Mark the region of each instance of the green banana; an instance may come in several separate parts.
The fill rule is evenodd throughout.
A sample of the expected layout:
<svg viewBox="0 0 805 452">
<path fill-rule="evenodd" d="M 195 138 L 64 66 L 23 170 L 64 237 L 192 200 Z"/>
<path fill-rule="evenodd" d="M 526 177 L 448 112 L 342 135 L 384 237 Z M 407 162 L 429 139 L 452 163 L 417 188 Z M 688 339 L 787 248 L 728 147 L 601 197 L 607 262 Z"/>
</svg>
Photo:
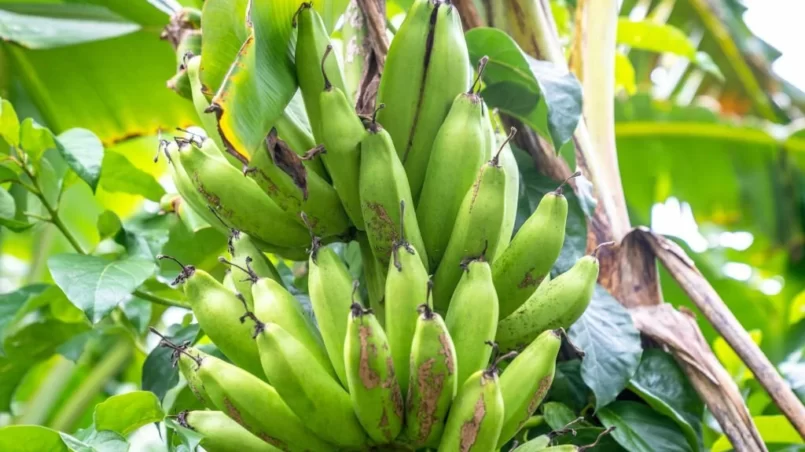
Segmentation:
<svg viewBox="0 0 805 452">
<path fill-rule="evenodd" d="M 382 327 L 371 310 L 366 310 L 358 303 L 354 303 L 350 311 L 346 338 L 344 359 L 347 373 L 348 388 L 353 408 L 360 422 L 370 439 L 380 444 L 388 444 L 396 438 L 402 429 L 404 413 L 404 404 L 387 339 Z"/>
<path fill-rule="evenodd" d="M 318 240 L 314 240 L 311 250 L 309 262 L 308 287 L 312 307 L 328 355 L 340 382 L 345 388 L 347 384 L 344 360 L 344 347 L 347 329 L 347 315 L 353 302 L 353 297 L 356 293 L 352 278 L 342 260 L 332 249 L 320 246 Z"/>
<path fill-rule="evenodd" d="M 322 58 L 322 75 L 324 80 L 323 91 L 320 91 L 320 103 L 321 115 L 328 119 L 321 124 L 321 141 L 326 151 L 322 155 L 323 162 L 332 179 L 333 185 L 341 200 L 344 208 L 355 227 L 360 230 L 364 230 L 364 221 L 362 216 L 358 182 L 361 167 L 360 152 L 360 143 L 366 135 L 365 128 L 343 90 L 331 83 L 324 69 L 324 61 L 332 50 L 332 46 L 328 45 Z"/>
<path fill-rule="evenodd" d="M 309 226 L 316 235 L 326 237 L 343 234 L 349 229 L 350 222 L 333 187 L 313 171 L 307 171 L 300 157 L 290 149 L 286 143 L 278 138 L 276 128 L 272 128 L 265 141 L 264 151 L 258 151 L 253 155 L 245 172 L 281 209 L 296 218 L 303 212 L 306 214 Z"/>
<path fill-rule="evenodd" d="M 343 44 L 344 80 L 349 99 L 358 99 L 359 86 L 365 69 L 366 58 L 371 48 L 371 43 L 367 38 L 368 32 L 363 14 L 356 0 L 351 0 L 348 5 L 344 14 L 344 22 L 341 30 Z"/>
<path fill-rule="evenodd" d="M 479 75 L 469 92 L 459 94 L 453 102 L 449 112 L 435 138 L 417 207 L 417 215 L 431 268 L 437 268 L 447 246 L 453 226 L 464 196 L 472 185 L 477 174 L 484 162 L 489 160 L 491 152 L 491 143 L 486 135 L 485 129 L 488 123 L 487 110 L 480 96 L 475 91 L 488 59 L 484 56 L 478 69 Z"/>
<path fill-rule="evenodd" d="M 257 343 L 265 373 L 282 398 L 295 413 L 301 418 L 322 438 L 339 446 L 358 448 L 365 444 L 367 439 L 353 409 L 349 394 L 318 362 L 308 349 L 278 324 L 259 322 L 256 327 Z"/>
<path fill-rule="evenodd" d="M 316 360 L 333 378 L 337 378 L 320 337 L 312 323 L 305 314 L 299 301 L 292 295 L 279 283 L 271 279 L 263 278 L 256 281 L 252 288 L 254 300 L 254 312 L 257 318 L 269 322 L 275 323 L 291 334 L 306 347 Z"/>
<path fill-rule="evenodd" d="M 369 300 L 370 305 L 377 314 L 382 325 L 386 328 L 385 321 L 386 316 L 385 288 L 387 283 L 386 272 L 374 256 L 372 250 L 365 232 L 359 230 L 355 237 L 359 245 Z"/>
<path fill-rule="evenodd" d="M 312 432 L 307 426 L 289 407 L 274 387 L 257 378 L 234 365 L 229 364 L 212 356 L 208 356 L 198 362 L 197 373 L 215 406 L 259 438 L 283 450 L 289 451 L 332 450 L 333 446 L 329 444 Z"/>
<path fill-rule="evenodd" d="M 222 285 L 227 289 L 234 294 L 238 294 L 239 291 L 235 284 L 233 276 L 231 270 L 227 270 L 222 281 Z"/>
<path fill-rule="evenodd" d="M 517 353 L 512 352 L 495 359 L 488 368 L 480 370 L 471 375 L 461 386 L 451 407 L 439 446 L 438 451 L 442 452 L 463 451 L 490 451 L 495 450 L 503 424 L 504 416 L 504 404 L 499 383 L 498 366 L 501 360 L 511 357 Z"/>
<path fill-rule="evenodd" d="M 551 438 L 547 435 L 541 435 L 511 449 L 512 451 L 521 452 L 539 452 L 544 450 L 550 446 Z"/>
<path fill-rule="evenodd" d="M 600 245 L 593 254 L 582 257 L 567 271 L 539 287 L 535 293 L 512 314 L 500 321 L 496 339 L 503 350 L 509 350 L 529 343 L 541 333 L 549 329 L 570 327 L 583 313 L 591 301 L 599 271 L 599 264 L 596 254 L 600 247 L 611 244 L 608 242 Z"/>
<path fill-rule="evenodd" d="M 198 55 L 201 53 L 201 30 L 186 30 L 181 36 L 180 40 L 176 48 L 177 64 L 177 72 L 167 83 L 168 88 L 173 90 L 186 99 L 192 100 L 192 90 L 190 78 L 187 68 L 185 64 L 187 54 Z"/>
<path fill-rule="evenodd" d="M 441 125 L 444 121 L 456 96 L 468 89 L 471 81 L 471 71 L 468 53 L 458 10 L 447 1 L 416 0 L 391 43 L 379 87 L 377 104 L 385 103 L 388 107 L 379 117 L 379 121 L 388 128 L 399 156 L 405 167 L 414 201 L 418 201 L 434 140 Z"/>
<path fill-rule="evenodd" d="M 184 411 L 178 415 L 178 423 L 184 427 L 189 428 L 201 434 L 202 438 L 199 444 L 208 452 L 241 452 L 245 451 L 266 452 L 280 452 L 281 450 L 255 436 L 221 411 Z"/>
<path fill-rule="evenodd" d="M 368 134 L 361 143 L 360 192 L 360 201 L 368 239 L 375 256 L 384 267 L 389 266 L 394 242 L 401 239 L 403 228 L 408 242 L 415 248 L 426 269 L 428 268 L 428 258 L 417 221 L 416 214 L 412 208 L 402 213 L 399 208 L 401 201 L 410 207 L 414 205 L 405 171 L 396 153 L 390 136 L 376 121 L 377 111 L 368 127 Z"/>
<path fill-rule="evenodd" d="M 408 389 L 409 365 L 413 337 L 418 320 L 418 308 L 421 300 L 427 301 L 429 276 L 416 251 L 405 239 L 403 230 L 403 238 L 394 242 L 392 253 L 393 258 L 388 268 L 385 285 L 385 329 L 387 334 L 393 360 L 402 392 L 406 394 Z M 400 205 L 401 212 L 405 209 L 405 205 L 402 201 Z"/>
<path fill-rule="evenodd" d="M 297 39 L 295 51 L 297 77 L 314 136 L 317 142 L 322 142 L 322 124 L 327 121 L 335 119 L 322 113 L 320 93 L 325 84 L 331 84 L 344 93 L 345 88 L 339 65 L 336 59 L 325 60 L 325 50 L 330 44 L 328 33 L 320 16 L 312 6 L 312 2 L 302 2 L 294 17 L 293 25 L 297 30 Z M 326 70 L 330 81 L 325 81 L 326 77 L 322 74 Z"/>
<path fill-rule="evenodd" d="M 505 203 L 505 214 L 496 255 L 493 260 L 496 260 L 507 248 L 511 241 L 517 217 L 517 213 L 519 197 L 519 185 L 520 175 L 518 165 L 511 148 L 504 136 L 497 136 L 494 144 L 502 143 L 503 148 L 501 153 L 500 162 L 506 176 Z M 496 135 L 490 131 L 493 137 Z"/>
<path fill-rule="evenodd" d="M 534 292 L 542 280 L 549 272 L 560 253 L 564 241 L 568 204 L 561 187 L 543 196 L 537 208 L 521 227 L 511 243 L 495 261 L 493 265 L 493 278 L 500 302 L 501 319 L 507 317 L 523 304 Z"/>
<path fill-rule="evenodd" d="M 158 254 L 157 259 L 171 259 L 183 268 L 173 284 L 183 284 L 185 295 L 199 324 L 205 333 L 227 357 L 234 363 L 245 370 L 259 377 L 264 378 L 257 348 L 251 337 L 251 327 L 240 321 L 245 309 L 245 301 L 242 301 L 205 271 L 181 264 L 177 259 L 167 256 Z"/>
<path fill-rule="evenodd" d="M 425 303 L 419 307 L 419 314 L 411 346 L 409 386 L 406 407 L 406 421 L 404 437 L 415 447 L 427 447 L 435 448 L 442 436 L 444 421 L 458 388 L 456 353 L 450 335 L 442 318 Z"/>
<path fill-rule="evenodd" d="M 206 390 L 202 381 L 197 374 L 199 363 L 209 355 L 195 348 L 191 347 L 189 342 L 181 344 L 175 344 L 169 340 L 157 330 L 153 327 L 149 327 L 150 331 L 160 337 L 159 345 L 165 347 L 171 348 L 173 351 L 171 358 L 173 367 L 178 366 L 181 373 L 184 377 L 191 391 L 198 400 L 206 407 L 212 407 L 214 405 Z"/>
<path fill-rule="evenodd" d="M 458 381 L 460 385 L 474 373 L 486 367 L 491 355 L 491 348 L 486 345 L 486 341 L 492 341 L 495 337 L 498 320 L 498 300 L 493 286 L 490 265 L 481 258 L 470 261 L 464 265 L 464 272 L 451 299 L 445 320 L 456 350 L 456 354 L 459 365 L 458 370 Z"/>
<path fill-rule="evenodd" d="M 179 152 L 179 159 L 196 189 L 210 205 L 215 208 L 222 217 L 236 228 L 252 236 L 270 244 L 286 247 L 302 246 L 309 241 L 308 233 L 300 221 L 281 210 L 257 185 L 254 181 L 243 176 L 240 171 L 230 165 L 222 165 L 220 160 L 211 157 L 194 145 L 186 147 Z M 215 146 L 211 139 L 203 142 Z"/>
<path fill-rule="evenodd" d="M 231 261 L 231 273 L 236 292 L 241 294 L 245 299 L 249 310 L 253 310 L 252 286 L 257 278 L 268 278 L 282 284 L 282 279 L 274 266 L 247 234 L 233 229 L 230 233 L 228 244 L 228 249 Z"/>
<path fill-rule="evenodd" d="M 497 154 L 479 170 L 476 180 L 464 196 L 442 261 L 436 272 L 434 279 L 434 301 L 437 312 L 446 312 L 453 292 L 461 277 L 461 264 L 468 260 L 482 255 L 495 256 L 505 213 L 505 174 L 499 163 L 501 147 Z M 512 129 L 509 139 L 513 137 L 516 129 Z"/>
<path fill-rule="evenodd" d="M 504 422 L 498 443 L 498 448 L 502 447 L 508 441 L 519 431 L 538 407 L 546 395 L 553 381 L 556 364 L 556 360 L 561 344 L 561 330 L 549 330 L 542 333 L 511 362 L 502 374 L 499 382 L 504 403 Z"/>
</svg>

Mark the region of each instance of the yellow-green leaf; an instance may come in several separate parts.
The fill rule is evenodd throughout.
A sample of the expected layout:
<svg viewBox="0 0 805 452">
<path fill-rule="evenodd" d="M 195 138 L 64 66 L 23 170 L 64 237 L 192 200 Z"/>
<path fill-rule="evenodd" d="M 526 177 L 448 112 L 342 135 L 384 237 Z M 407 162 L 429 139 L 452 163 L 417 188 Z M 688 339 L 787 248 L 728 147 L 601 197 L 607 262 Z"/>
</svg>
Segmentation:
<svg viewBox="0 0 805 452">
<path fill-rule="evenodd" d="M 788 420 L 783 415 L 753 416 L 753 420 L 762 438 L 765 443 L 789 444 L 793 445 L 800 444 L 805 444 L 805 442 Z M 723 435 L 712 445 L 711 452 L 724 452 L 732 449 L 731 444 L 726 436 Z"/>
</svg>

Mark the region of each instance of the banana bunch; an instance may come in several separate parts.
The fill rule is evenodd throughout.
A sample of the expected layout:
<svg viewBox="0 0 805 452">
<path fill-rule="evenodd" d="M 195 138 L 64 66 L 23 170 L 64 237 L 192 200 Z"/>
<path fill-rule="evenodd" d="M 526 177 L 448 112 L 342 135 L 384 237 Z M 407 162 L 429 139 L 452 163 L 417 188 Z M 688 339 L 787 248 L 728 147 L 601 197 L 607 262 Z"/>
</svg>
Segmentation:
<svg viewBox="0 0 805 452">
<path fill-rule="evenodd" d="M 549 273 L 563 246 L 568 207 L 562 186 L 544 196 L 537 208 L 514 235 L 520 176 L 509 143 L 515 131 L 503 136 L 479 92 L 487 58 L 481 58 L 474 80 L 457 10 L 448 1 L 416 0 L 391 43 L 373 115 L 358 115 L 353 107 L 354 86 L 348 86 L 321 18 L 310 3 L 302 3 L 292 21 L 296 31 L 295 61 L 300 92 L 255 151 L 244 157 L 225 147 L 199 78 L 200 58 L 196 47 L 182 56 L 192 99 L 207 135 L 191 133 L 160 144 L 183 205 L 229 237 L 228 255 L 220 259 L 230 270 L 220 283 L 205 271 L 183 264 L 174 284 L 181 285 L 202 330 L 228 359 L 224 361 L 185 344 L 175 345 L 164 339 L 190 388 L 209 410 L 184 413 L 178 422 L 201 433 L 208 451 L 279 450 L 294 451 L 432 449 L 443 451 L 487 451 L 500 449 L 522 429 L 546 395 L 552 383 L 563 332 L 581 316 L 591 300 L 599 269 L 595 253 L 580 259 L 570 270 L 552 279 Z M 276 258 L 306 262 L 311 316 L 284 284 L 273 263 Z M 359 245 L 367 291 L 363 292 L 329 243 L 355 240 Z"/>
</svg>

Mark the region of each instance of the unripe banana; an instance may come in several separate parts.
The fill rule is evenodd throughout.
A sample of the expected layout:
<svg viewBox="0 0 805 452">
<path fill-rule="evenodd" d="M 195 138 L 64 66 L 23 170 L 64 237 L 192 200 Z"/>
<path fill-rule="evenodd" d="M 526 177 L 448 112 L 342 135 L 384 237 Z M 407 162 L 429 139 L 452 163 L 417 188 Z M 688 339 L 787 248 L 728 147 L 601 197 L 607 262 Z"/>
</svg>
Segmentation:
<svg viewBox="0 0 805 452">
<path fill-rule="evenodd" d="M 435 138 L 417 207 L 417 217 L 427 251 L 431 268 L 437 268 L 446 249 L 453 226 L 464 196 L 472 185 L 483 163 L 490 159 L 491 145 L 485 130 L 488 126 L 486 107 L 481 98 L 474 90 L 475 84 L 469 92 L 459 94 L 453 102 L 449 112 Z M 478 84 L 487 59 L 482 59 L 476 84 Z"/>
<path fill-rule="evenodd" d="M 327 355 L 320 337 L 314 326 L 305 314 L 299 301 L 292 295 L 279 283 L 271 279 L 263 278 L 256 281 L 252 288 L 254 300 L 254 314 L 262 321 L 275 323 L 280 326 L 304 345 L 322 367 L 335 379 L 336 375 Z"/>
<path fill-rule="evenodd" d="M 347 327 L 347 314 L 353 302 L 353 296 L 356 296 L 352 278 L 342 260 L 332 249 L 320 246 L 317 240 L 313 242 L 309 262 L 308 287 L 312 307 L 328 356 L 343 387 L 347 387 L 347 383 L 344 360 L 344 349 Z"/>
<path fill-rule="evenodd" d="M 349 392 L 353 408 L 360 422 L 370 439 L 380 444 L 387 444 L 393 441 L 401 431 L 404 414 L 404 404 L 387 339 L 382 327 L 371 310 L 365 310 L 358 302 L 350 309 L 344 356 Z"/>
<path fill-rule="evenodd" d="M 467 260 L 483 255 L 488 257 L 495 256 L 505 215 L 505 174 L 499 163 L 500 150 L 491 160 L 482 166 L 473 185 L 464 196 L 443 259 L 434 277 L 434 303 L 437 311 L 446 312 L 453 292 L 462 275 L 461 264 Z M 512 129 L 509 140 L 516 131 Z"/>
<path fill-rule="evenodd" d="M 204 130 L 208 138 L 212 139 L 216 145 L 219 154 L 226 157 L 227 161 L 237 166 L 238 162 L 231 155 L 222 153 L 221 154 L 220 150 L 226 149 L 220 135 L 217 120 L 214 114 L 207 112 L 210 106 L 210 102 L 204 93 L 204 89 L 200 77 L 200 72 L 201 58 L 200 54 L 193 56 L 187 54 L 185 58 L 185 64 L 191 87 L 192 100 L 197 114 Z"/>
<path fill-rule="evenodd" d="M 524 443 L 511 450 L 513 451 L 520 452 L 540 452 L 544 450 L 550 446 L 551 438 L 547 435 L 541 435 Z"/>
<path fill-rule="evenodd" d="M 496 359 L 488 368 L 476 372 L 469 377 L 460 388 L 451 408 L 438 450 L 442 452 L 463 451 L 490 451 L 495 450 L 503 424 L 504 416 L 504 404 L 499 384 L 497 364 L 515 352 Z"/>
<path fill-rule="evenodd" d="M 240 320 L 245 311 L 245 304 L 225 287 L 206 272 L 191 266 L 185 266 L 169 256 L 158 255 L 158 259 L 170 259 L 182 266 L 182 271 L 176 279 L 173 284 L 183 284 L 185 295 L 201 328 L 227 358 L 243 369 L 259 377 L 264 378 L 257 348 L 252 339 L 252 328 Z"/>
<path fill-rule="evenodd" d="M 222 280 L 222 285 L 227 289 L 234 294 L 238 294 L 239 291 L 234 282 L 232 271 L 227 271 L 224 276 Z"/>
<path fill-rule="evenodd" d="M 385 327 L 386 310 L 385 293 L 387 281 L 386 274 L 386 268 L 381 265 L 374 256 L 372 250 L 365 232 L 359 230 L 356 236 L 359 246 L 362 260 L 363 272 L 365 277 L 370 306 L 376 312 L 381 323 Z"/>
<path fill-rule="evenodd" d="M 564 242 L 568 205 L 561 188 L 544 195 L 537 208 L 521 227 L 511 243 L 495 261 L 493 265 L 493 278 L 500 302 L 501 318 L 505 318 L 516 310 L 532 295 L 543 279 L 550 271 L 560 252 Z"/>
<path fill-rule="evenodd" d="M 345 93 L 345 89 L 338 61 L 334 58 L 328 60 L 324 59 L 325 50 L 330 44 L 328 33 L 318 12 L 312 7 L 312 3 L 303 2 L 296 13 L 293 24 L 297 29 L 297 39 L 295 53 L 297 78 L 304 100 L 306 110 L 316 141 L 320 143 L 323 137 L 321 129 L 323 123 L 334 118 L 322 113 L 320 94 L 325 85 L 323 70 L 326 70 L 330 83 Z"/>
<path fill-rule="evenodd" d="M 481 257 L 465 264 L 463 273 L 450 302 L 445 321 L 454 344 L 458 363 L 458 381 L 460 385 L 474 373 L 485 368 L 489 361 L 492 350 L 485 342 L 495 339 L 498 320 L 498 300 L 493 286 L 490 265 Z"/>
<path fill-rule="evenodd" d="M 496 260 L 505 250 L 509 245 L 511 241 L 517 217 L 517 213 L 519 197 L 519 187 L 520 175 L 518 166 L 512 150 L 505 136 L 498 135 L 490 131 L 490 134 L 495 138 L 494 147 L 503 142 L 500 160 L 501 164 L 506 176 L 505 203 L 505 214 L 496 255 L 493 260 Z"/>
<path fill-rule="evenodd" d="M 364 223 L 361 210 L 359 190 L 359 177 L 361 165 L 360 154 L 360 143 L 366 135 L 365 128 L 343 90 L 329 82 L 328 73 L 323 72 L 324 83 L 323 89 L 320 93 L 321 116 L 328 119 L 321 124 L 321 141 L 326 151 L 322 156 L 323 161 L 331 177 L 333 184 L 350 219 L 358 230 L 364 230 Z M 325 60 L 333 47 L 328 46 L 323 57 Z"/>
<path fill-rule="evenodd" d="M 178 364 L 179 369 L 187 382 L 187 384 L 194 396 L 206 407 L 215 407 L 196 371 L 198 367 L 198 362 L 204 359 L 209 355 L 195 348 L 190 347 L 188 343 L 183 344 L 176 346 L 166 339 L 162 334 L 158 333 L 154 328 L 150 329 L 162 338 L 161 345 L 170 346 L 174 351 L 172 355 L 172 362 L 174 367 Z"/>
<path fill-rule="evenodd" d="M 595 253 L 582 257 L 569 270 L 539 287 L 535 293 L 518 309 L 499 323 L 497 339 L 502 350 L 509 350 L 529 343 L 541 333 L 549 329 L 570 327 L 585 311 L 592 297 L 599 271 L 599 263 Z"/>
<path fill-rule="evenodd" d="M 221 411 L 186 411 L 179 414 L 178 421 L 183 427 L 192 429 L 203 436 L 199 444 L 208 452 L 241 452 L 245 451 L 266 452 L 280 452 L 280 449 L 256 437 Z"/>
<path fill-rule="evenodd" d="M 299 156 L 290 149 L 286 143 L 277 137 L 276 129 L 272 129 L 266 139 L 264 149 L 256 151 L 249 163 L 249 167 L 245 172 L 281 209 L 290 215 L 298 217 L 303 211 L 307 217 L 308 225 L 315 234 L 324 237 L 328 237 L 345 233 L 349 226 L 349 220 L 341 205 L 339 198 L 334 188 L 317 174 L 307 170 Z"/>
<path fill-rule="evenodd" d="M 211 356 L 202 359 L 198 364 L 197 373 L 215 406 L 259 438 L 283 450 L 290 451 L 332 450 L 334 447 L 315 435 L 291 409 L 282 398 L 275 388 L 236 366 Z"/>
<path fill-rule="evenodd" d="M 167 82 L 167 86 L 181 96 L 192 101 L 192 88 L 190 79 L 185 62 L 187 54 L 198 55 L 201 53 L 201 30 L 187 30 L 182 35 L 176 48 L 177 64 L 177 73 Z"/>
<path fill-rule="evenodd" d="M 307 157 L 308 151 L 316 147 L 316 143 L 309 127 L 309 120 L 306 115 L 304 104 L 300 91 L 297 92 L 292 100 L 277 120 L 274 126 L 277 130 L 279 137 L 286 142 L 295 153 L 301 157 Z M 331 180 L 325 169 L 321 158 L 306 158 L 303 163 L 307 169 L 314 172 L 329 183 Z"/>
<path fill-rule="evenodd" d="M 306 422 L 308 426 L 322 438 L 339 446 L 357 448 L 366 443 L 366 436 L 356 416 L 348 393 L 317 361 L 306 347 L 280 326 L 274 323 L 257 323 L 257 343 L 265 373 L 282 398 L 295 413 Z"/>
<path fill-rule="evenodd" d="M 402 239 L 403 228 L 406 235 L 405 239 L 415 248 L 426 269 L 428 268 L 428 258 L 417 221 L 416 214 L 413 208 L 406 209 L 402 216 L 399 207 L 402 201 L 408 206 L 414 206 L 405 171 L 396 153 L 390 136 L 376 121 L 374 116 L 368 127 L 368 134 L 361 143 L 360 194 L 361 206 L 367 235 L 375 256 L 384 267 L 389 266 L 394 242 Z"/>
<path fill-rule="evenodd" d="M 292 217 L 280 209 L 257 185 L 254 181 L 242 175 L 240 171 L 230 165 L 222 165 L 220 160 L 211 157 L 193 145 L 184 147 L 178 155 L 192 183 L 208 203 L 217 210 L 220 216 L 236 228 L 252 236 L 270 244 L 286 247 L 302 246 L 309 241 L 308 233 L 300 221 Z M 210 139 L 204 142 L 215 146 Z"/>
<path fill-rule="evenodd" d="M 409 12 L 390 46 L 379 88 L 377 102 L 387 104 L 389 109 L 380 113 L 379 122 L 388 127 L 396 149 L 405 167 L 414 201 L 418 200 L 435 137 L 456 96 L 468 89 L 471 81 L 471 71 L 468 53 L 458 12 L 449 2 L 425 0 L 418 0 Z"/>
<path fill-rule="evenodd" d="M 411 348 L 409 386 L 406 404 L 406 422 L 404 436 L 409 443 L 416 447 L 429 447 L 434 448 L 438 445 L 444 426 L 444 421 L 458 388 L 456 353 L 450 335 L 442 318 L 425 303 L 420 308 Z"/>
<path fill-rule="evenodd" d="M 504 423 L 498 443 L 498 449 L 508 442 L 517 433 L 536 410 L 546 395 L 553 381 L 556 364 L 556 360 L 561 344 L 561 330 L 549 330 L 542 333 L 509 364 L 500 378 L 500 386 L 505 408 Z"/>
<path fill-rule="evenodd" d="M 249 310 L 253 310 L 252 284 L 259 278 L 269 278 L 281 284 L 282 279 L 274 266 L 247 234 L 233 229 L 230 233 L 228 244 L 228 250 L 230 254 L 232 283 L 234 284 L 236 291 L 244 297 Z"/>
<path fill-rule="evenodd" d="M 386 318 L 385 327 L 398 379 L 403 394 L 407 393 L 409 376 L 412 341 L 419 317 L 418 308 L 422 301 L 427 301 L 429 276 L 416 251 L 406 240 L 402 238 L 393 244 L 392 260 L 389 266 L 385 286 L 385 314 Z M 401 211 L 406 208 L 401 202 Z"/>
</svg>

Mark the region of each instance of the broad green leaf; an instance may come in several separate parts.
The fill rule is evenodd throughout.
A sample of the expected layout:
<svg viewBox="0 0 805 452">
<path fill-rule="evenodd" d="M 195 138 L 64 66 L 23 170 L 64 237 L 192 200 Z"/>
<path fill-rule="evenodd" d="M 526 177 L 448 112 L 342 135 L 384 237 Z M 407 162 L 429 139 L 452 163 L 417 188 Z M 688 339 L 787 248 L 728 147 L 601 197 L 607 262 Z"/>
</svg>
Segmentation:
<svg viewBox="0 0 805 452">
<path fill-rule="evenodd" d="M 146 391 L 136 391 L 129 393 L 113 396 L 96 406 L 94 418 L 96 429 L 100 431 L 105 430 L 112 431 L 125 436 L 141 427 L 150 423 L 163 421 L 164 415 L 159 401 L 153 393 Z"/>
<path fill-rule="evenodd" d="M 120 219 L 114 212 L 107 210 L 102 213 L 98 218 L 97 225 L 99 234 L 101 239 L 104 239 L 115 236 L 123 227 Z"/>
<path fill-rule="evenodd" d="M 552 430 L 559 430 L 579 417 L 567 406 L 558 402 L 547 402 L 542 405 L 542 412 L 546 423 L 550 426 Z"/>
<path fill-rule="evenodd" d="M 0 187 L 0 227 L 5 227 L 15 232 L 19 232 L 32 227 L 35 223 L 28 223 L 17 220 L 16 211 L 17 211 L 15 199 L 5 188 Z"/>
<path fill-rule="evenodd" d="M 171 362 L 172 350 L 165 347 L 156 347 L 149 354 L 145 360 L 142 371 L 142 380 L 141 385 L 143 390 L 151 391 L 161 400 L 165 397 L 166 393 L 179 382 L 179 373 L 178 368 L 174 367 Z M 187 342 L 194 343 L 199 332 L 199 328 L 198 324 L 192 324 L 183 328 L 179 324 L 174 324 L 164 333 L 173 343 L 180 344 Z"/>
<path fill-rule="evenodd" d="M 101 166 L 104 156 L 104 149 L 102 143 L 90 130 L 75 128 L 67 131 L 56 137 L 56 144 L 60 153 L 70 167 L 91 187 L 94 192 L 97 187 L 101 172 Z"/>
<path fill-rule="evenodd" d="M 580 412 L 588 403 L 590 397 L 590 393 L 581 376 L 581 363 L 579 359 L 568 361 L 564 361 L 557 363 L 555 376 L 546 400 L 558 402 L 568 406 L 576 412 Z"/>
<path fill-rule="evenodd" d="M 246 18 L 247 0 L 205 0 L 202 11 L 202 57 L 200 75 L 203 89 L 210 98 L 217 92 L 236 57 L 243 43 L 249 35 L 249 31 L 246 26 Z"/>
<path fill-rule="evenodd" d="M 5 164 L 0 163 L 0 183 L 12 181 L 17 181 L 19 178 L 20 171 L 17 166 L 3 165 Z"/>
<path fill-rule="evenodd" d="M 66 322 L 50 317 L 34 316 L 30 319 L 25 318 L 23 322 L 14 326 L 13 331 L 8 331 L 3 344 L 6 354 L 11 360 L 30 361 L 46 358 L 55 352 L 58 347 L 77 335 L 87 331 L 90 327 L 84 322 Z"/>
<path fill-rule="evenodd" d="M 471 60 L 475 65 L 484 56 L 488 56 L 489 60 L 483 78 L 486 86 L 481 93 L 490 108 L 497 108 L 518 118 L 552 141 L 557 152 L 570 138 L 575 130 L 581 115 L 581 87 L 574 75 L 560 69 L 551 63 L 534 59 L 523 52 L 510 36 L 498 29 L 479 27 L 471 30 L 465 34 Z"/>
<path fill-rule="evenodd" d="M 642 352 L 640 335 L 633 323 L 629 312 L 613 298 L 603 287 L 596 285 L 592 300 L 588 308 L 579 320 L 570 327 L 569 332 L 570 340 L 585 353 L 581 365 L 581 377 L 595 395 L 595 405 L 598 410 L 612 402 L 626 386 L 638 367 Z"/>
<path fill-rule="evenodd" d="M 635 71 L 631 62 L 627 56 L 620 52 L 615 53 L 615 79 L 616 89 L 621 89 L 625 92 L 630 95 L 634 94 L 637 90 L 635 78 Z"/>
<path fill-rule="evenodd" d="M 250 35 L 241 48 L 223 84 L 210 102 L 217 110 L 220 131 L 226 146 L 243 155 L 250 156 L 263 142 L 270 129 L 290 101 L 297 89 L 296 75 L 292 57 L 293 49 L 291 20 L 299 5 L 296 0 L 254 0 L 250 6 Z"/>
<path fill-rule="evenodd" d="M 752 418 L 763 440 L 767 444 L 775 444 L 798 445 L 805 444 L 802 438 L 784 415 L 770 415 L 766 416 L 757 416 Z M 711 452 L 725 452 L 733 449 L 731 444 L 726 436 L 722 434 L 711 447 Z"/>
<path fill-rule="evenodd" d="M 150 302 L 139 298 L 134 298 L 134 299 L 124 304 L 123 311 L 128 321 L 133 329 L 132 334 L 137 338 L 146 332 L 150 321 L 154 305 Z"/>
<path fill-rule="evenodd" d="M 42 426 L 26 425 L 13 425 L 0 428 L 0 450 L 19 452 L 40 452 L 44 451 L 53 452 L 70 452 L 68 446 L 64 443 L 60 434 L 56 431 Z"/>
<path fill-rule="evenodd" d="M 12 146 L 16 146 L 19 144 L 20 126 L 19 121 L 13 106 L 8 100 L 0 99 L 0 138 L 6 141 L 6 143 Z"/>
<path fill-rule="evenodd" d="M 137 168 L 123 155 L 113 151 L 105 152 L 100 184 L 104 190 L 111 192 L 121 192 L 141 195 L 148 199 L 156 202 L 160 200 L 165 191 L 163 187 L 155 180 L 153 176 Z"/>
<path fill-rule="evenodd" d="M 695 56 L 696 49 L 681 30 L 671 25 L 656 22 L 651 20 L 635 21 L 620 16 L 617 26 L 617 42 L 634 48 L 656 52 L 667 52 L 686 57 L 692 60 Z"/>
<path fill-rule="evenodd" d="M 0 6 L 0 38 L 30 49 L 41 49 L 67 46 L 91 41 L 108 39 L 137 31 L 141 27 L 120 17 L 103 7 L 72 3 L 66 4 L 52 4 L 4 5 Z"/>
<path fill-rule="evenodd" d="M 47 150 L 56 148 L 56 144 L 53 135 L 49 129 L 37 123 L 31 118 L 25 118 L 20 125 L 20 146 L 33 161 L 37 161 Z"/>
<path fill-rule="evenodd" d="M 62 432 L 59 433 L 64 443 L 74 452 L 128 452 L 129 445 L 125 438 L 117 433 L 110 431 L 96 431 L 93 427 L 82 432 L 81 439 Z"/>
<path fill-rule="evenodd" d="M 703 412 L 703 405 L 697 394 L 672 356 L 658 349 L 646 349 L 643 353 L 639 367 L 629 384 L 629 388 L 638 395 L 656 411 L 673 419 L 681 428 L 693 450 L 701 450 L 701 419 Z"/>
<path fill-rule="evenodd" d="M 75 254 L 59 254 L 48 259 L 48 266 L 55 282 L 65 293 L 70 301 L 84 312 L 94 322 L 99 321 L 120 303 L 130 299 L 130 294 L 155 272 L 153 262 L 140 258 L 130 258 L 118 261 L 110 261 L 100 257 Z"/>
<path fill-rule="evenodd" d="M 341 15 L 343 15 L 349 3 L 349 0 L 325 0 L 312 3 L 321 16 L 326 29 L 329 34 L 333 33 L 335 25 Z"/>
<path fill-rule="evenodd" d="M 22 361 L 15 359 L 11 359 L 0 357 L 0 409 L 4 412 L 10 411 L 10 407 L 11 401 L 17 387 L 27 372 L 31 364 L 26 361 Z M 3 443 L 0 438 L 0 445 Z"/>
<path fill-rule="evenodd" d="M 631 452 L 652 452 L 660 450 L 670 452 L 686 452 L 692 450 L 678 426 L 671 419 L 652 410 L 649 406 L 633 402 L 617 401 L 597 411 L 598 419 L 607 427 L 616 427 L 611 433 L 612 437 L 622 446 Z"/>
<path fill-rule="evenodd" d="M 49 286 L 45 284 L 34 284 L 17 289 L 12 292 L 0 294 L 0 355 L 4 355 L 2 344 L 2 340 L 4 339 L 6 330 L 15 320 L 19 318 L 19 311 L 29 300 L 45 291 Z"/>
</svg>

